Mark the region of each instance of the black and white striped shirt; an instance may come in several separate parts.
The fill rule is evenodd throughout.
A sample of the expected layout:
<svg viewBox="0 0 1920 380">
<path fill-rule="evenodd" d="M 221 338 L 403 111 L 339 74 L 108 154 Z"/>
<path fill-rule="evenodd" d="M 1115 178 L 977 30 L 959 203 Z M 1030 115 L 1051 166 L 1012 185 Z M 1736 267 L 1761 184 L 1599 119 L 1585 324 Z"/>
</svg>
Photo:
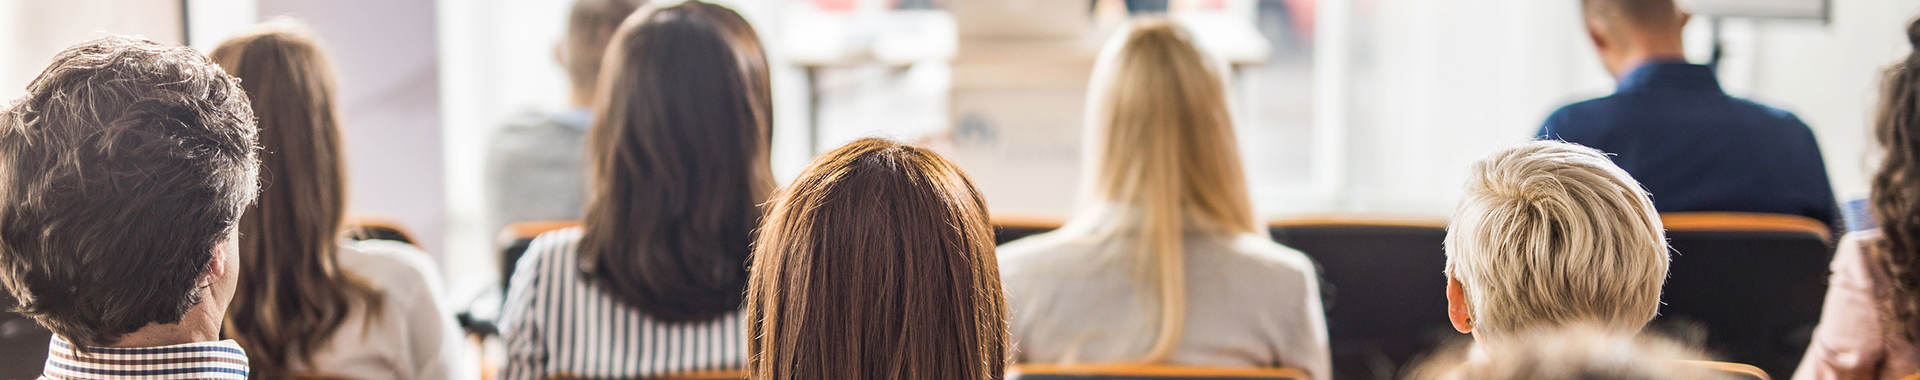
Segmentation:
<svg viewBox="0 0 1920 380">
<path fill-rule="evenodd" d="M 620 302 L 604 289 L 587 281 L 579 271 L 577 247 L 583 231 L 576 227 L 544 234 L 532 241 L 525 256 L 517 264 L 501 319 L 508 355 L 503 380 L 539 379 L 556 376 L 575 378 L 641 378 L 696 371 L 739 369 L 745 366 L 745 340 L 741 314 L 737 311 L 705 322 L 667 323 Z"/>
</svg>

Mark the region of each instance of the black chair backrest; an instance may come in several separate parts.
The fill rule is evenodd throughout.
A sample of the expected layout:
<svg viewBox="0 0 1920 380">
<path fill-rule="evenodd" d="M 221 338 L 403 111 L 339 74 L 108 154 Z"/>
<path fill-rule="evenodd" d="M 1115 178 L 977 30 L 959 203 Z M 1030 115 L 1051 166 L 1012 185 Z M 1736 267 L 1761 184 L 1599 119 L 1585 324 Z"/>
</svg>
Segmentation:
<svg viewBox="0 0 1920 380">
<path fill-rule="evenodd" d="M 1319 267 L 1330 339 L 1334 379 L 1400 379 L 1407 363 L 1461 335 L 1453 330 L 1446 314 L 1443 242 L 1446 228 L 1438 222 L 1373 221 L 1340 219 L 1300 220 L 1275 223 L 1270 231 L 1277 242 L 1303 252 L 1314 260 Z"/>
<path fill-rule="evenodd" d="M 1819 319 L 1827 284 L 1832 249 L 1822 224 L 1811 219 L 1776 215 L 1704 214 L 1665 214 L 1670 244 L 1673 251 L 1660 314 L 1651 328 L 1704 346 L 1717 358 L 1750 364 L 1770 373 L 1794 373 Z M 1787 222 L 1800 219 L 1798 229 Z"/>
<path fill-rule="evenodd" d="M 502 245 L 500 269 L 500 289 L 507 289 L 510 285 L 515 268 L 528 249 L 532 240 L 541 234 L 557 230 L 579 226 L 578 222 L 572 221 L 530 221 L 510 224 L 498 233 L 498 240 Z"/>
<path fill-rule="evenodd" d="M 1002 245 L 1019 239 L 1047 232 L 1056 229 L 1060 226 L 1060 221 L 1031 218 L 995 218 L 994 223 L 996 244 Z"/>
<path fill-rule="evenodd" d="M 353 240 L 359 241 L 364 240 L 384 240 L 395 241 L 415 245 L 419 244 L 406 229 L 396 222 L 380 218 L 357 218 L 347 221 L 347 235 Z"/>
</svg>

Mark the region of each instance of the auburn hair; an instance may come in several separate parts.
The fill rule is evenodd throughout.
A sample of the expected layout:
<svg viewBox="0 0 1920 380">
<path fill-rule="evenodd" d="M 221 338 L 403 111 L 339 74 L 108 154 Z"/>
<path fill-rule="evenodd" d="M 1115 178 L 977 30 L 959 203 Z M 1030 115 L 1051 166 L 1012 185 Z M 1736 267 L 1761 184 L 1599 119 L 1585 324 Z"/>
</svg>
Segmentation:
<svg viewBox="0 0 1920 380">
<path fill-rule="evenodd" d="M 1920 54 L 1910 53 L 1907 58 L 1888 69 L 1884 80 L 1879 111 L 1874 127 L 1874 135 L 1884 154 L 1880 167 L 1873 176 L 1870 196 L 1871 214 L 1882 233 L 1871 251 L 1880 271 L 1890 279 L 1889 296 L 1881 297 L 1883 313 L 1889 321 L 1889 337 L 1920 343 Z M 1907 32 L 1910 43 L 1915 49 L 1920 49 L 1920 19 L 1909 25 Z"/>
<path fill-rule="evenodd" d="M 878 139 L 863 139 L 818 157 L 789 187 L 776 196 L 756 248 L 748 296 L 749 376 L 754 380 L 835 379 L 1002 379 L 1009 359 L 1006 303 L 999 276 L 993 235 L 985 203 L 965 173 L 931 151 Z"/>
<path fill-rule="evenodd" d="M 589 137 L 590 189 L 579 250 L 582 273 L 624 303 L 664 321 L 704 321 L 739 309 L 747 277 L 746 261 L 762 210 L 758 207 L 772 188 L 769 160 L 770 98 L 766 57 L 751 26 L 736 12 L 710 3 L 691 1 L 668 7 L 644 7 L 622 23 L 609 46 Z"/>
<path fill-rule="evenodd" d="M 239 280 L 234 301 L 226 316 L 225 333 L 246 347 L 252 373 L 269 378 L 287 377 L 291 366 L 311 364 L 312 354 L 329 341 L 356 306 L 377 315 L 384 295 L 365 280 L 340 269 L 337 256 L 343 233 L 346 193 L 340 120 L 335 107 L 335 78 L 327 55 L 307 30 L 291 20 L 277 20 L 223 42 L 211 52 L 212 60 L 241 81 L 258 119 L 263 185 L 257 202 L 247 208 L 240 221 Z"/>
<path fill-rule="evenodd" d="M 1260 230 L 1249 199 L 1221 74 L 1181 27 L 1164 19 L 1141 19 L 1110 43 L 1096 64 L 1088 95 L 1081 195 L 1082 207 L 1061 232 L 1099 240 L 1132 235 L 1142 242 L 1132 256 L 1142 282 L 1157 290 L 1159 324 L 1156 341 L 1140 360 L 1147 363 L 1163 361 L 1175 352 L 1185 324 L 1186 299 L 1183 239 L 1189 229 L 1227 234 L 1258 234 Z M 1188 226 L 1189 216 L 1202 223 Z"/>
</svg>

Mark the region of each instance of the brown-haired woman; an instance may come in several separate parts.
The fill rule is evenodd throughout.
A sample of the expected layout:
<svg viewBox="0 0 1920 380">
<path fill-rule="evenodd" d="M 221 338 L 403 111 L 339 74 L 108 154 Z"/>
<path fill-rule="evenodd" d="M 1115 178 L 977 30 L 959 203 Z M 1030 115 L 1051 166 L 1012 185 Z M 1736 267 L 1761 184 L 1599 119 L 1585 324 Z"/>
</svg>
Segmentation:
<svg viewBox="0 0 1920 380">
<path fill-rule="evenodd" d="M 347 210 L 339 118 L 335 111 L 334 79 L 329 62 L 319 45 L 300 25 L 282 19 L 226 41 L 212 51 L 211 59 L 242 82 L 258 118 L 262 186 L 258 201 L 248 208 L 240 221 L 240 279 L 236 297 L 226 317 L 225 333 L 246 349 L 255 378 L 284 378 L 301 374 L 367 379 L 441 379 L 470 377 L 472 367 L 464 364 L 464 346 L 450 314 L 441 309 L 437 300 L 438 276 L 426 254 L 406 244 L 382 241 L 350 242 L 343 237 L 343 213 Z"/>
<path fill-rule="evenodd" d="M 1005 318 L 1007 313 L 995 259 L 993 236 L 984 202 L 964 172 L 931 151 L 877 139 L 864 139 L 832 151 L 815 160 L 788 188 L 776 196 L 756 248 L 748 297 L 749 375 L 753 380 L 834 379 L 940 379 L 973 380 L 1003 378 L 1009 356 Z"/>
<path fill-rule="evenodd" d="M 536 237 L 512 277 L 502 320 L 508 348 L 505 379 L 530 379 L 558 375 L 581 378 L 642 378 L 687 371 L 740 368 L 745 364 L 740 307 L 747 280 L 746 259 L 762 212 L 758 206 L 772 190 L 768 160 L 770 100 L 764 54 L 751 26 L 735 12 L 714 4 L 692 1 L 669 7 L 644 7 L 618 28 L 607 50 L 588 139 L 589 195 L 582 226 Z"/>
<path fill-rule="evenodd" d="M 1880 229 L 1850 234 L 1843 238 L 1831 264 L 1832 275 L 1821 319 L 1794 379 L 1894 379 L 1920 372 L 1920 352 L 1914 345 L 1920 341 L 1920 54 L 1910 53 L 1907 58 L 1887 69 L 1874 134 L 1885 155 L 1873 178 L 1870 199 L 1872 217 Z M 1911 46 L 1920 50 L 1920 20 L 1915 20 L 1906 31 Z"/>
</svg>

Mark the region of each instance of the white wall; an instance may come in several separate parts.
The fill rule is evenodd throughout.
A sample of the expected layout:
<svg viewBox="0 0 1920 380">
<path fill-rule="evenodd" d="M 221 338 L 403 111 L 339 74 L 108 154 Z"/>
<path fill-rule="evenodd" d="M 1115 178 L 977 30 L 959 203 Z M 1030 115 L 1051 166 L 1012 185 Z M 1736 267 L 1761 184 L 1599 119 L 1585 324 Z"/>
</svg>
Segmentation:
<svg viewBox="0 0 1920 380">
<path fill-rule="evenodd" d="M 257 0 L 258 19 L 264 20 L 286 15 L 302 20 L 320 37 L 337 70 L 339 85 L 339 107 L 342 114 L 349 179 L 351 214 L 395 218 L 415 233 L 421 247 L 441 258 L 445 256 L 446 195 L 441 138 L 440 85 L 435 6 L 433 0 Z"/>
<path fill-rule="evenodd" d="M 1843 198 L 1857 198 L 1866 196 L 1870 173 L 1876 165 L 1870 131 L 1873 114 L 1879 98 L 1877 93 L 1883 68 L 1902 58 L 1910 51 L 1905 32 L 1908 22 L 1920 15 L 1920 3 L 1909 0 L 1833 0 L 1832 19 L 1829 24 L 1794 22 L 1763 23 L 1755 26 L 1759 42 L 1743 50 L 1755 57 L 1752 97 L 1791 110 L 1813 127 L 1820 141 L 1837 195 Z"/>
<path fill-rule="evenodd" d="M 71 45 L 109 35 L 129 35 L 142 36 L 160 43 L 181 44 L 180 3 L 176 0 L 78 0 L 54 1 L 0 0 L 0 103 L 14 99 L 24 93 L 24 87 L 45 68 L 54 54 Z"/>
</svg>

